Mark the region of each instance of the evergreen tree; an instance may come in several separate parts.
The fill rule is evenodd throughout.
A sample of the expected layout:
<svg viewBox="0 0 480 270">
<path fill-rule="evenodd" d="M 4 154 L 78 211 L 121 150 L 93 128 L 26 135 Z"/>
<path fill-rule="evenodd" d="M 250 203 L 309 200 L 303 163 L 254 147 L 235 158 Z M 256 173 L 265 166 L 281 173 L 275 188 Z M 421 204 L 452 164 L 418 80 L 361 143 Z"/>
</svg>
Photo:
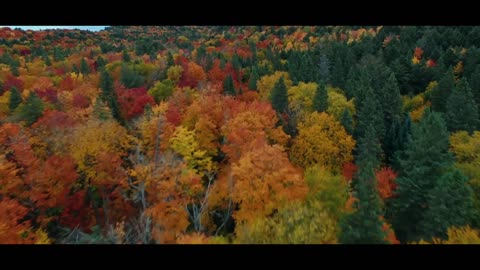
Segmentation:
<svg viewBox="0 0 480 270">
<path fill-rule="evenodd" d="M 17 77 L 21 74 L 19 74 L 18 66 L 16 64 L 12 64 L 11 67 L 11 71 L 13 76 Z"/>
<path fill-rule="evenodd" d="M 331 79 L 332 85 L 336 87 L 344 88 L 344 79 L 345 81 L 344 69 L 342 61 L 338 56 L 335 60 L 332 70 Z"/>
<path fill-rule="evenodd" d="M 22 101 L 22 97 L 20 92 L 15 88 L 17 87 L 12 87 L 10 91 L 9 104 L 9 108 L 10 112 L 12 112 L 20 105 Z"/>
<path fill-rule="evenodd" d="M 320 82 L 318 86 L 314 96 L 313 103 L 313 107 L 315 111 L 320 112 L 326 112 L 326 111 L 328 107 L 328 96 L 326 88 L 324 83 Z"/>
<path fill-rule="evenodd" d="M 357 107 L 357 118 L 355 130 L 355 137 L 358 138 L 365 137 L 365 133 L 368 126 L 371 125 L 373 126 L 375 131 L 376 137 L 382 141 L 385 133 L 385 127 L 384 120 L 381 114 L 377 113 L 381 111 L 381 107 L 377 99 L 376 95 L 374 95 L 371 87 L 367 87 L 366 89 L 360 90 L 363 94 L 357 96 L 359 103 Z"/>
<path fill-rule="evenodd" d="M 467 184 L 468 178 L 462 174 L 459 170 L 455 168 L 451 171 L 446 173 L 440 177 L 437 184 L 428 195 L 428 208 L 425 214 L 425 217 L 419 225 L 425 233 L 424 240 L 436 237 L 447 239 L 447 230 L 451 227 L 462 227 L 470 224 L 473 212 L 473 192 L 470 186 Z"/>
<path fill-rule="evenodd" d="M 449 68 L 442 79 L 438 83 L 437 87 L 433 90 L 431 96 L 432 106 L 432 110 L 439 112 L 446 113 L 446 106 L 447 100 L 450 94 L 454 88 L 454 77 L 453 73 L 452 68 Z"/>
<path fill-rule="evenodd" d="M 228 95 L 235 96 L 236 94 L 236 93 L 232 76 L 229 73 L 224 80 L 223 85 L 223 89 L 224 95 Z"/>
<path fill-rule="evenodd" d="M 126 65 L 124 64 L 121 69 L 121 75 L 120 80 L 122 84 L 128 88 L 134 88 L 139 87 L 141 86 L 143 82 L 143 78 L 133 70 Z"/>
<path fill-rule="evenodd" d="M 445 117 L 447 124 L 448 129 L 453 132 L 460 130 L 467 130 L 471 135 L 478 125 L 478 108 L 473 99 L 472 93 L 467 81 L 464 77 L 457 84 L 453 91 L 450 95 L 447 101 L 446 108 L 446 113 Z"/>
<path fill-rule="evenodd" d="M 130 56 L 126 50 L 123 50 L 123 52 L 122 57 L 123 61 L 127 63 L 131 61 L 131 60 Z"/>
<path fill-rule="evenodd" d="M 20 119 L 25 121 L 28 126 L 29 126 L 36 122 L 43 114 L 44 106 L 42 100 L 37 96 L 35 92 L 31 91 L 25 102 L 19 109 L 19 113 Z"/>
<path fill-rule="evenodd" d="M 399 154 L 398 163 L 398 173 L 396 195 L 391 210 L 392 220 L 392 224 L 399 240 L 403 242 L 408 241 L 418 241 L 422 238 L 428 237 L 430 232 L 426 231 L 427 227 L 418 225 L 428 222 L 425 214 L 427 213 L 429 200 L 428 194 L 438 185 L 440 179 L 453 164 L 453 157 L 449 151 L 449 134 L 446 128 L 446 124 L 439 113 L 431 112 L 428 107 L 424 113 L 423 117 L 417 125 L 412 126 L 412 132 L 411 139 L 404 150 Z"/>
<path fill-rule="evenodd" d="M 277 112 L 278 113 L 285 113 L 288 107 L 288 100 L 287 89 L 282 76 L 275 84 L 271 93 L 271 100 L 272 106 Z"/>
<path fill-rule="evenodd" d="M 470 77 L 469 81 L 468 81 L 471 88 L 473 97 L 478 107 L 479 105 L 480 107 L 480 65 L 478 65 L 473 72 Z"/>
<path fill-rule="evenodd" d="M 73 72 L 77 74 L 80 74 L 80 70 L 78 68 L 75 64 L 73 64 L 72 71 Z"/>
<path fill-rule="evenodd" d="M 83 58 L 82 57 L 81 63 L 80 70 L 83 75 L 86 75 L 90 73 L 90 68 L 85 59 Z"/>
<path fill-rule="evenodd" d="M 104 68 L 104 67 L 106 64 L 106 62 L 104 58 L 100 56 L 99 55 L 96 62 L 97 64 L 97 70 L 99 70 L 103 68 Z"/>
<path fill-rule="evenodd" d="M 342 114 L 340 121 L 343 126 L 347 132 L 348 134 L 352 135 L 353 133 L 353 119 L 350 112 L 347 108 L 345 108 Z"/>
<path fill-rule="evenodd" d="M 95 101 L 95 103 L 93 109 L 93 115 L 98 119 L 102 121 L 105 121 L 112 118 L 112 115 L 109 109 L 105 103 L 103 102 L 101 98 L 97 98 Z"/>
<path fill-rule="evenodd" d="M 402 101 L 396 78 L 392 72 L 387 80 L 383 89 L 380 103 L 383 105 L 383 117 L 385 129 L 384 141 L 383 142 L 385 157 L 387 163 L 391 160 L 394 154 L 397 149 L 396 142 L 402 121 Z"/>
<path fill-rule="evenodd" d="M 259 75 L 256 68 L 254 66 L 250 74 L 249 83 L 248 81 L 248 86 L 250 90 L 257 90 L 257 82 L 259 79 Z"/>
<path fill-rule="evenodd" d="M 101 74 L 100 83 L 101 92 L 100 96 L 102 100 L 106 104 L 107 104 L 111 111 L 113 118 L 117 120 L 120 124 L 123 124 L 123 119 L 122 119 L 116 94 L 114 90 L 113 81 L 113 80 L 109 74 L 106 70 L 103 70 Z"/>
<path fill-rule="evenodd" d="M 325 54 L 321 54 L 318 66 L 318 76 L 319 76 L 318 80 L 323 82 L 326 83 L 330 81 L 330 62 L 328 58 Z"/>
<path fill-rule="evenodd" d="M 341 229 L 340 242 L 343 244 L 385 244 L 385 233 L 382 229 L 383 222 L 379 219 L 382 213 L 375 175 L 375 171 L 378 167 L 380 163 L 378 157 L 381 151 L 379 142 L 377 139 L 373 126 L 369 125 L 365 133 L 365 137 L 359 138 L 359 153 L 357 163 L 359 170 L 355 177 L 356 182 L 355 195 L 357 199 L 354 204 L 354 212 L 346 216 L 340 223 Z"/>
</svg>

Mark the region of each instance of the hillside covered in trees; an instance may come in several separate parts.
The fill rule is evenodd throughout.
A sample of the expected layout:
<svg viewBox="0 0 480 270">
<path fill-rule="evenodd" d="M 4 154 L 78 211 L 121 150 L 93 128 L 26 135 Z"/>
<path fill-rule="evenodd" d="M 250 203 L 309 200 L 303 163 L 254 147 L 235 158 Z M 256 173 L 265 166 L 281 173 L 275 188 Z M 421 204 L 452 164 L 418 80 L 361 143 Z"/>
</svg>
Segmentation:
<svg viewBox="0 0 480 270">
<path fill-rule="evenodd" d="M 480 27 L 371 26 L 114 26 L 98 32 L 75 30 L 27 31 L 0 27 L 0 243 L 45 244 L 63 243 L 162 244 L 292 243 L 345 244 L 480 243 Z"/>
</svg>

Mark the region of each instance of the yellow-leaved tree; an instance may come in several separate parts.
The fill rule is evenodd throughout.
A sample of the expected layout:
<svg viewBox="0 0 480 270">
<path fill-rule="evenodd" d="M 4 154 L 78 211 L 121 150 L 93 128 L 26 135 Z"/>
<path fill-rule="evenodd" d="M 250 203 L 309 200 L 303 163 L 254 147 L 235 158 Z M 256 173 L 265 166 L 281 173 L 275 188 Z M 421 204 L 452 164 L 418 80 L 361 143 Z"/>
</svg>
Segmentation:
<svg viewBox="0 0 480 270">
<path fill-rule="evenodd" d="M 294 140 L 293 144 L 290 150 L 291 160 L 304 168 L 316 164 L 322 166 L 329 170 L 339 171 L 343 164 L 352 160 L 352 151 L 355 145 L 355 141 L 351 136 L 347 134 L 343 126 L 333 117 L 326 113 L 321 113 L 315 112 L 306 116 L 304 121 L 300 122 L 298 126 L 299 134 Z"/>
<path fill-rule="evenodd" d="M 272 217 L 259 218 L 252 224 L 241 225 L 236 231 L 236 242 L 244 244 L 333 244 L 337 243 L 337 234 L 336 223 L 329 215 L 320 202 L 313 200 L 308 201 L 292 203 L 281 209 Z"/>
<path fill-rule="evenodd" d="M 205 173 L 213 170 L 214 168 L 211 158 L 207 154 L 206 150 L 201 150 L 198 142 L 195 137 L 195 131 L 190 131 L 186 128 L 182 126 L 177 127 L 173 136 L 170 140 L 171 148 L 183 157 L 187 164 L 189 168 L 200 175 L 204 175 Z"/>
<path fill-rule="evenodd" d="M 288 73 L 286 72 L 277 71 L 274 73 L 275 74 L 262 76 L 261 79 L 257 81 L 257 88 L 259 92 L 260 99 L 263 100 L 269 100 L 271 92 L 276 82 L 282 77 L 284 78 L 285 86 L 286 84 L 287 89 L 292 86 L 292 81 L 291 81 Z"/>
</svg>

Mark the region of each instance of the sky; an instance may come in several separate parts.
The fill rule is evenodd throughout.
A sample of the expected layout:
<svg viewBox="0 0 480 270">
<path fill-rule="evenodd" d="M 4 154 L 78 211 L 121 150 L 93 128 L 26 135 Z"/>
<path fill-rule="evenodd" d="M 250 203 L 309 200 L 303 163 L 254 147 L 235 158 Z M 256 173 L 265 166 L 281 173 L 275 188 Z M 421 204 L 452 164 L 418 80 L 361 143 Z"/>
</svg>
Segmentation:
<svg viewBox="0 0 480 270">
<path fill-rule="evenodd" d="M 107 26 L 45 26 L 41 25 L 43 26 L 0 26 L 0 28 L 3 27 L 9 27 L 13 29 L 16 28 L 20 28 L 26 30 L 35 30 L 54 29 L 78 29 L 83 30 L 98 31 L 102 30 Z"/>
</svg>

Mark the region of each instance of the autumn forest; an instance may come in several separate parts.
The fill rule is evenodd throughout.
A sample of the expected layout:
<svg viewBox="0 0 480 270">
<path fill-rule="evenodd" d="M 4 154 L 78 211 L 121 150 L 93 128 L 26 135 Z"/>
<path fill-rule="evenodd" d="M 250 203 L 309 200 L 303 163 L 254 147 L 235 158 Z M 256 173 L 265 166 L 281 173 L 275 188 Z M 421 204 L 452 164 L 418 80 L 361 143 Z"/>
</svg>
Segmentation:
<svg viewBox="0 0 480 270">
<path fill-rule="evenodd" d="M 480 244 L 480 27 L 464 26 L 113 26 L 97 32 L 81 30 L 29 30 L 0 28 L 0 244 Z"/>
</svg>

